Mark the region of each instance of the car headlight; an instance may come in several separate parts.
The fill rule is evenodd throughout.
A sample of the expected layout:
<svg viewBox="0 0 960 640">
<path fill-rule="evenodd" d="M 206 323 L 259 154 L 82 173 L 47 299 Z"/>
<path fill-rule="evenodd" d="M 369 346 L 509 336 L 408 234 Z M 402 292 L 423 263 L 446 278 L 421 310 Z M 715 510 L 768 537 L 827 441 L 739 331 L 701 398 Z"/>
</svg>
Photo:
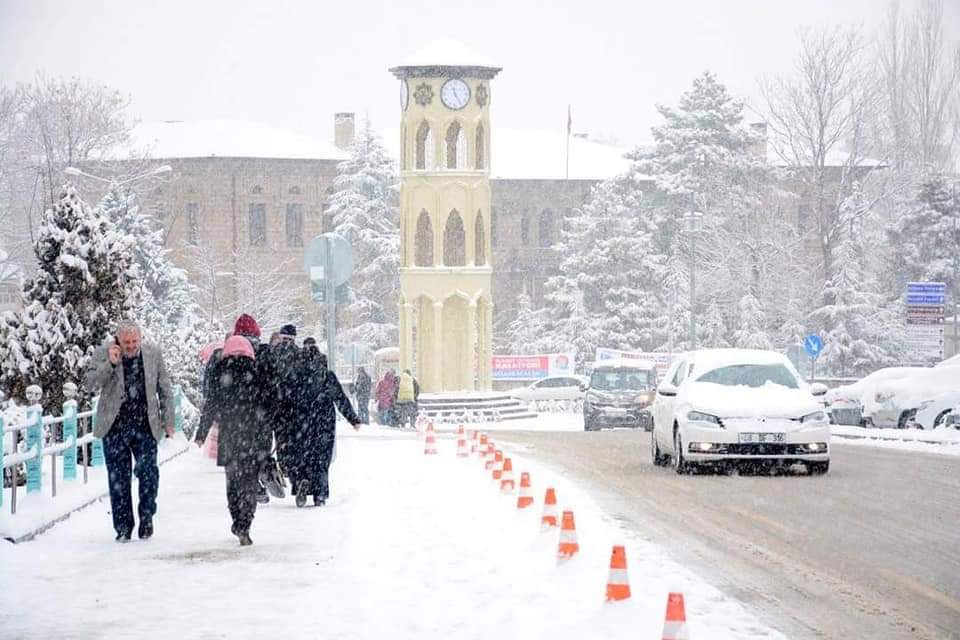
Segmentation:
<svg viewBox="0 0 960 640">
<path fill-rule="evenodd" d="M 650 403 L 652 400 L 652 396 L 647 392 L 642 392 L 637 395 L 636 400 L 638 402 L 645 405 Z"/>
<path fill-rule="evenodd" d="M 723 428 L 722 422 L 720 421 L 719 417 L 709 414 L 697 411 L 690 411 L 687 415 L 687 421 L 694 422 L 706 423 L 721 428 Z"/>
<path fill-rule="evenodd" d="M 827 414 L 823 411 L 816 411 L 801 417 L 800 422 L 805 424 L 810 423 L 828 423 L 828 418 Z"/>
</svg>

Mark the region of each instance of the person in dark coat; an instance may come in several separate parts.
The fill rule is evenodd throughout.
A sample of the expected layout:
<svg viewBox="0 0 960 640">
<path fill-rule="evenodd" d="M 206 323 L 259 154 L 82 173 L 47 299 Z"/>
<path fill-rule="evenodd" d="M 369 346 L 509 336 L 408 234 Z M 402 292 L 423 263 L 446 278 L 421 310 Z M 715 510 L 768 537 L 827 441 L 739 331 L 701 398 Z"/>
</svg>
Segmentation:
<svg viewBox="0 0 960 640">
<path fill-rule="evenodd" d="M 302 360 L 303 366 L 302 388 L 303 392 L 302 414 L 298 436 L 298 452 L 300 456 L 299 482 L 296 494 L 297 507 L 305 506 L 307 495 L 312 493 L 315 506 L 322 506 L 329 497 L 329 467 L 335 444 L 337 409 L 356 430 L 362 422 L 353 409 L 335 373 L 327 368 L 327 357 L 321 353 L 312 339 L 308 339 L 304 345 Z"/>
<path fill-rule="evenodd" d="M 231 532 L 237 536 L 242 547 L 253 543 L 249 535 L 257 504 L 258 474 L 270 451 L 270 432 L 266 422 L 263 394 L 263 382 L 258 375 L 253 348 L 249 341 L 240 336 L 234 336 L 225 341 L 217 378 L 212 381 L 211 394 L 203 409 L 212 415 L 203 424 L 208 425 L 216 421 L 220 430 L 216 463 L 225 469 L 228 507 L 232 520 Z M 196 443 L 201 446 L 209 431 L 201 427 L 196 436 Z"/>
<path fill-rule="evenodd" d="M 396 393 L 396 386 L 397 380 L 393 370 L 388 370 L 378 384 L 376 390 L 376 395 L 379 423 L 384 426 L 391 426 L 395 425 L 393 417 L 394 399 Z"/>
<path fill-rule="evenodd" d="M 283 339 L 270 350 L 272 369 L 267 381 L 273 404 L 272 420 L 275 430 L 278 461 L 283 474 L 289 479 L 292 493 L 296 494 L 299 468 L 299 460 L 297 435 L 302 409 L 302 391 L 301 387 L 302 373 L 302 355 L 292 339 Z"/>
<path fill-rule="evenodd" d="M 357 401 L 357 413 L 362 423 L 369 423 L 369 405 L 372 382 L 370 377 L 366 372 L 364 367 L 359 367 L 354 384 L 354 390 Z"/>
</svg>

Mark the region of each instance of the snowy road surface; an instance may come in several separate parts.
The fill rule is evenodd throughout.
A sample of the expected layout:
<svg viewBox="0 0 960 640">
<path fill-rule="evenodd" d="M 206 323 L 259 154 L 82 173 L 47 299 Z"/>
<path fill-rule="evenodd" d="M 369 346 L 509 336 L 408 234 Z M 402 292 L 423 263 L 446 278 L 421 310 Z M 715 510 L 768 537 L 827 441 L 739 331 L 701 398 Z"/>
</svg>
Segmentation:
<svg viewBox="0 0 960 640">
<path fill-rule="evenodd" d="M 515 457 L 515 472 L 531 471 L 536 504 L 524 513 L 516 510 L 516 495 L 502 495 L 476 458 L 458 459 L 449 433 L 441 435 L 439 456 L 424 457 L 422 441 L 411 433 L 386 432 L 372 426 L 341 440 L 332 476 L 332 501 L 324 508 L 295 509 L 290 498 L 258 510 L 252 531 L 255 546 L 241 549 L 229 531 L 222 472 L 194 449 L 162 467 L 155 538 L 122 545 L 113 542 L 107 500 L 81 511 L 30 543 L 0 545 L 0 637 L 5 639 L 88 638 L 248 638 L 274 640 L 325 638 L 527 639 L 660 638 L 668 591 L 684 591 L 691 636 L 698 639 L 779 640 L 783 638 L 742 606 L 666 556 L 660 548 L 628 532 L 597 509 L 590 497 L 567 479 L 550 473 L 532 458 Z M 543 492 L 548 482 L 556 487 L 561 507 L 574 509 L 581 554 L 560 566 L 556 563 L 557 532 L 540 533 Z M 633 599 L 612 606 L 603 602 L 612 544 L 625 544 Z"/>
<path fill-rule="evenodd" d="M 749 475 L 727 477 L 715 475 L 678 476 L 674 471 L 651 466 L 648 433 L 623 430 L 595 433 L 500 433 L 500 442 L 515 443 L 524 451 L 587 489 L 605 512 L 613 514 L 624 526 L 665 547 L 671 556 L 705 575 L 714 585 L 746 602 L 759 617 L 793 638 L 872 638 L 895 639 L 960 638 L 960 458 L 833 443 L 831 472 L 826 477 Z"/>
</svg>

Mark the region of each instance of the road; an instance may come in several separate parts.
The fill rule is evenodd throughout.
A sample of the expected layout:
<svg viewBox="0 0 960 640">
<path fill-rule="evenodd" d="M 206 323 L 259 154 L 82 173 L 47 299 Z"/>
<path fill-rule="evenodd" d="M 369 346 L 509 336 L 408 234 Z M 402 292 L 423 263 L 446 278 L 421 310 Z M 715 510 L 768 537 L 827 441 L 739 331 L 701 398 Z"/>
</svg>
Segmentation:
<svg viewBox="0 0 960 640">
<path fill-rule="evenodd" d="M 498 432 L 499 444 L 523 446 L 527 454 L 571 475 L 589 487 L 601 506 L 628 528 L 666 548 L 673 557 L 700 572 L 722 590 L 743 600 L 762 620 L 796 640 L 809 638 L 932 639 L 960 639 L 960 458 L 835 444 L 829 474 L 818 478 L 795 472 L 781 475 L 756 473 L 678 475 L 670 468 L 657 468 L 650 463 L 649 433 L 619 430 L 590 433 Z"/>
</svg>

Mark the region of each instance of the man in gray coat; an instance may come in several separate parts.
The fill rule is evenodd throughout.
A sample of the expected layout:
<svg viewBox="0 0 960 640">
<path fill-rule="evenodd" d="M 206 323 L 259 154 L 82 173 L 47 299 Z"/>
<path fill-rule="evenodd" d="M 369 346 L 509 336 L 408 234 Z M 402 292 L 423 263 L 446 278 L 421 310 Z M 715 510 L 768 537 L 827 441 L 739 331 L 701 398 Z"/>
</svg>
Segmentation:
<svg viewBox="0 0 960 640">
<path fill-rule="evenodd" d="M 119 542 L 129 542 L 134 524 L 131 490 L 131 472 L 136 473 L 139 483 L 139 537 L 144 540 L 152 536 L 159 479 L 157 460 L 157 443 L 165 430 L 168 438 L 174 435 L 174 402 L 169 380 L 160 350 L 155 345 L 141 345 L 141 333 L 137 324 L 125 321 L 120 323 L 116 338 L 110 338 L 93 354 L 84 382 L 88 391 L 100 394 L 95 420 L 94 435 L 103 441 L 108 477 L 113 523 Z M 132 469 L 131 455 L 136 463 Z"/>
</svg>

